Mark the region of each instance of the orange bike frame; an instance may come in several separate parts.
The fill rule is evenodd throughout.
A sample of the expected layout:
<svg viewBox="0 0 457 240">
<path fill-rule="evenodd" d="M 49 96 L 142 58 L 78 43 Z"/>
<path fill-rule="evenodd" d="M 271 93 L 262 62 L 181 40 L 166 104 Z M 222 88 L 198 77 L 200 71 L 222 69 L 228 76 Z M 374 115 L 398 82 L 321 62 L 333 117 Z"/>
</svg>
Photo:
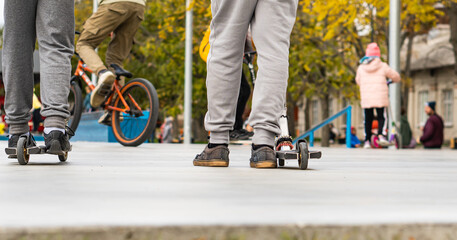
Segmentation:
<svg viewBox="0 0 457 240">
<path fill-rule="evenodd" d="M 117 111 L 121 112 L 126 113 L 131 110 L 126 101 L 122 95 L 120 91 L 121 87 L 118 81 L 118 79 L 116 79 L 114 85 L 114 89 L 117 94 L 117 95 L 122 102 L 125 108 L 119 108 L 115 107 L 110 104 L 112 101 L 115 94 L 111 93 L 111 94 L 105 103 L 105 109 L 113 111 Z M 80 61 L 79 59 L 77 68 L 74 75 L 82 78 L 89 87 L 91 90 L 91 92 L 94 91 L 95 87 L 91 80 L 86 73 L 86 71 L 92 73 L 93 73 L 93 71 L 87 67 L 85 63 L 81 60 Z M 130 94 L 128 94 L 129 99 L 130 99 L 138 110 L 142 111 L 140 107 Z"/>
</svg>

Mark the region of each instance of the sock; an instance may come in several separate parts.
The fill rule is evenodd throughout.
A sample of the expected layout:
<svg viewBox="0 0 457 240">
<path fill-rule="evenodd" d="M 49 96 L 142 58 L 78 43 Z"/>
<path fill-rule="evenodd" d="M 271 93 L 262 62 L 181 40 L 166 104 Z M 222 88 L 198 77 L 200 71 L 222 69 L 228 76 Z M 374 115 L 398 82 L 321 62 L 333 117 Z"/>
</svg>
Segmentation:
<svg viewBox="0 0 457 240">
<path fill-rule="evenodd" d="M 208 148 L 213 148 L 218 146 L 223 145 L 227 147 L 228 147 L 228 144 L 215 144 L 209 143 L 208 146 Z"/>
<path fill-rule="evenodd" d="M 109 71 L 107 70 L 109 69 L 104 69 L 100 71 L 98 71 L 100 72 L 96 75 L 99 76 L 105 72 Z"/>
<path fill-rule="evenodd" d="M 252 149 L 255 150 L 256 150 L 262 147 L 268 147 L 273 150 L 274 150 L 274 147 L 269 145 L 262 145 L 264 144 L 258 145 L 252 144 Z"/>
<path fill-rule="evenodd" d="M 30 132 L 26 132 L 28 133 L 21 134 L 17 134 L 18 135 L 24 135 L 29 136 L 30 134 Z M 9 134 L 8 138 L 11 139 L 13 135 L 14 134 Z M 15 135 L 16 135 L 16 134 L 15 134 Z"/>
<path fill-rule="evenodd" d="M 58 128 L 54 127 L 45 127 L 43 132 L 46 134 L 48 134 L 52 131 L 60 131 L 65 134 L 65 129 Z"/>
</svg>

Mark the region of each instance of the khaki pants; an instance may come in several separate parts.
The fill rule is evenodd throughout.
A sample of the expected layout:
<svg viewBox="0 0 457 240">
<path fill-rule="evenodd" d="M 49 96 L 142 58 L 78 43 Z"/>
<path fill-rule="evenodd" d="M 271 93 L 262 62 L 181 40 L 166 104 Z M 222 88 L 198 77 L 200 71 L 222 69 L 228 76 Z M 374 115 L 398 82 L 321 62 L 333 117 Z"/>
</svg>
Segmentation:
<svg viewBox="0 0 457 240">
<path fill-rule="evenodd" d="M 97 74 L 102 70 L 107 69 L 103 62 L 95 51 L 95 48 L 106 38 L 113 32 L 113 35 L 106 52 L 106 57 L 105 61 L 107 66 L 113 63 L 122 66 L 124 61 L 129 54 L 133 44 L 134 36 L 144 17 L 145 6 L 136 3 L 128 2 L 115 2 L 117 3 L 105 4 L 100 5 L 98 9 L 85 23 L 76 47 L 77 52 L 90 69 Z"/>
</svg>

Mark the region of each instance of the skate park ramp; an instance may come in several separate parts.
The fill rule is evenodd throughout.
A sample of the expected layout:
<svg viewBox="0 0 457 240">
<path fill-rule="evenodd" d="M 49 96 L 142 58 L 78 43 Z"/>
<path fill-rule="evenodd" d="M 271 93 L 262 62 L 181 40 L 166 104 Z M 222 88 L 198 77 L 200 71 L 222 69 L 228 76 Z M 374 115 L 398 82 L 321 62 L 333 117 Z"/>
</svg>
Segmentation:
<svg viewBox="0 0 457 240">
<path fill-rule="evenodd" d="M 193 157 L 203 149 L 204 145 L 144 144 L 136 148 L 127 148 L 115 143 L 75 142 L 67 163 L 59 163 L 56 156 L 48 155 L 31 156 L 29 165 L 19 166 L 14 159 L 7 159 L 5 155 L 0 165 L 0 239 L 206 239 L 407 239 L 457 239 L 457 161 L 456 152 L 451 150 L 403 150 L 322 148 L 323 159 L 310 161 L 308 170 L 298 170 L 296 161 L 286 162 L 285 168 L 275 169 L 249 169 L 250 146 L 231 146 L 230 168 L 208 168 L 192 166 Z M 7 142 L 1 141 L 2 146 L 6 147 Z"/>
</svg>

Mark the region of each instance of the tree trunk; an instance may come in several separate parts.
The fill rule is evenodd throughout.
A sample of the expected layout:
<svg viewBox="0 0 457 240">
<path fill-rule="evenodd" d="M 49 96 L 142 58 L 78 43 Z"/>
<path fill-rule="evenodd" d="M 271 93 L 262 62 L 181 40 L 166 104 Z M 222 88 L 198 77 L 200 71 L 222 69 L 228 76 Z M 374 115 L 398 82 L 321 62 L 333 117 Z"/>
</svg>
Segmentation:
<svg viewBox="0 0 457 240">
<path fill-rule="evenodd" d="M 306 100 L 304 111 L 305 125 L 304 123 L 305 129 L 302 131 L 305 132 L 311 128 L 310 123 L 310 116 L 309 111 L 310 113 L 310 108 L 311 102 L 309 98 L 304 99 Z"/>
<path fill-rule="evenodd" d="M 204 127 L 204 114 L 201 114 L 201 115 L 195 118 L 194 117 L 192 122 L 193 128 L 193 138 L 194 142 L 199 143 L 204 143 L 208 142 L 208 133 Z"/>
<path fill-rule="evenodd" d="M 402 89 L 401 98 L 401 107 L 407 110 L 408 108 L 409 93 L 409 89 L 411 85 L 411 75 L 412 77 L 411 70 L 411 63 L 413 44 L 413 42 L 415 35 L 414 31 L 408 34 L 407 56 L 406 54 L 405 76 L 405 80 L 402 83 L 401 91 Z"/>
<path fill-rule="evenodd" d="M 453 48 L 454 56 L 455 60 L 454 71 L 456 75 L 457 73 L 457 3 L 453 2 L 451 2 L 451 5 L 449 9 L 450 27 L 450 43 L 452 44 Z"/>
<path fill-rule="evenodd" d="M 321 115 L 323 121 L 329 117 L 329 94 L 327 93 L 320 98 L 321 102 L 321 107 L 322 113 Z M 330 146 L 329 142 L 330 134 L 329 126 L 327 125 L 325 125 L 322 129 L 322 133 L 321 146 L 324 147 L 328 147 Z"/>
</svg>

